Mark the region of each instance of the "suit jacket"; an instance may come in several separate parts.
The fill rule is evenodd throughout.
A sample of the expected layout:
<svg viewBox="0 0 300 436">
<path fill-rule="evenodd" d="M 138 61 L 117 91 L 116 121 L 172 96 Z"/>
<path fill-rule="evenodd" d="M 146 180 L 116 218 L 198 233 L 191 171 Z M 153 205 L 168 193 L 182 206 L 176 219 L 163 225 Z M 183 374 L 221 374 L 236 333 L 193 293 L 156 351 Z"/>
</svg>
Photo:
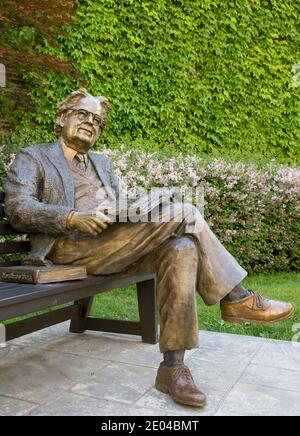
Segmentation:
<svg viewBox="0 0 300 436">
<path fill-rule="evenodd" d="M 44 259 L 51 250 L 57 238 L 71 233 L 66 229 L 67 218 L 70 212 L 75 209 L 75 188 L 72 174 L 59 142 L 50 144 L 41 144 L 23 149 L 17 156 L 8 174 L 5 186 L 5 213 L 11 225 L 16 229 L 22 232 L 31 234 L 32 249 L 31 258 L 39 258 L 42 265 Z M 106 188 L 110 199 L 114 200 L 119 196 L 120 184 L 109 159 L 103 155 L 89 152 L 89 156 L 103 184 Z"/>
</svg>

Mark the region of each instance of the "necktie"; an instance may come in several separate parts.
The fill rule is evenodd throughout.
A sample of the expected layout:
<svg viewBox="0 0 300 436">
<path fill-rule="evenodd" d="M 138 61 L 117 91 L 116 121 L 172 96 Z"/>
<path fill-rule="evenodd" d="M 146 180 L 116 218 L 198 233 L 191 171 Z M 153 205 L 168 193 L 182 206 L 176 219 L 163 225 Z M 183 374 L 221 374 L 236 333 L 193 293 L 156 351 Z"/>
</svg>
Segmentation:
<svg viewBox="0 0 300 436">
<path fill-rule="evenodd" d="M 75 157 L 76 161 L 76 166 L 81 170 L 84 172 L 85 172 L 87 168 L 87 165 L 86 156 L 82 154 L 77 153 Z"/>
</svg>

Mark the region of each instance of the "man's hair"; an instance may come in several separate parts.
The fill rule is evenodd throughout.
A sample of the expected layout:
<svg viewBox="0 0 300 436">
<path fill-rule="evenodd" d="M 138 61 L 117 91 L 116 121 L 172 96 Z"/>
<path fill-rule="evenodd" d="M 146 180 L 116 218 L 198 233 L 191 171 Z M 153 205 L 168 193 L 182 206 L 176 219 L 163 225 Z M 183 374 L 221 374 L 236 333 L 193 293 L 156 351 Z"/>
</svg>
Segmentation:
<svg viewBox="0 0 300 436">
<path fill-rule="evenodd" d="M 62 116 L 73 109 L 78 103 L 82 98 L 90 97 L 94 98 L 100 102 L 102 109 L 101 113 L 101 117 L 100 134 L 104 131 L 106 125 L 109 106 L 109 101 L 105 97 L 101 96 L 95 97 L 90 94 L 83 88 L 78 90 L 73 92 L 62 102 L 58 103 L 56 113 L 56 121 L 54 127 L 54 132 L 57 137 L 59 137 L 61 133 L 62 127 L 61 120 L 62 122 Z"/>
</svg>

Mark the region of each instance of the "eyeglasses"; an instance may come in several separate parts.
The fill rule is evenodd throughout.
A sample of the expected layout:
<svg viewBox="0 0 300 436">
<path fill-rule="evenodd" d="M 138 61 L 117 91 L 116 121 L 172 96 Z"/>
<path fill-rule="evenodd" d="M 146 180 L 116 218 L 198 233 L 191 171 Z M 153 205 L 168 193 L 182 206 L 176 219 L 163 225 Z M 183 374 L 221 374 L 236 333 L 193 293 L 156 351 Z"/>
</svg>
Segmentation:
<svg viewBox="0 0 300 436">
<path fill-rule="evenodd" d="M 74 109 L 69 112 L 75 113 L 79 121 L 83 122 L 89 119 L 90 115 L 92 115 L 93 123 L 95 125 L 98 127 L 102 125 L 102 122 L 101 117 L 91 112 L 89 112 L 83 109 Z"/>
</svg>

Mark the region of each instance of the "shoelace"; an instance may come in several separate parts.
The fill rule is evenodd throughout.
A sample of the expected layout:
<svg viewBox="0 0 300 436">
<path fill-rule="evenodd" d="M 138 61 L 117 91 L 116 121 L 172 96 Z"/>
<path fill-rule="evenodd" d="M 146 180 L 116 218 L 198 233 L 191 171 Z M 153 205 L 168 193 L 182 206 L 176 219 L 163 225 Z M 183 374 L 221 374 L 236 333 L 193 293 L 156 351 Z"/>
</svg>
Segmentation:
<svg viewBox="0 0 300 436">
<path fill-rule="evenodd" d="M 189 370 L 186 366 L 181 366 L 177 368 L 176 368 L 174 372 L 174 378 L 176 382 L 180 376 L 183 376 L 186 380 L 188 382 L 194 383 L 193 377 L 192 376 Z"/>
<path fill-rule="evenodd" d="M 253 296 L 253 310 L 266 310 L 268 307 L 268 303 L 266 299 L 259 293 L 254 291 L 249 291 Z"/>
</svg>

